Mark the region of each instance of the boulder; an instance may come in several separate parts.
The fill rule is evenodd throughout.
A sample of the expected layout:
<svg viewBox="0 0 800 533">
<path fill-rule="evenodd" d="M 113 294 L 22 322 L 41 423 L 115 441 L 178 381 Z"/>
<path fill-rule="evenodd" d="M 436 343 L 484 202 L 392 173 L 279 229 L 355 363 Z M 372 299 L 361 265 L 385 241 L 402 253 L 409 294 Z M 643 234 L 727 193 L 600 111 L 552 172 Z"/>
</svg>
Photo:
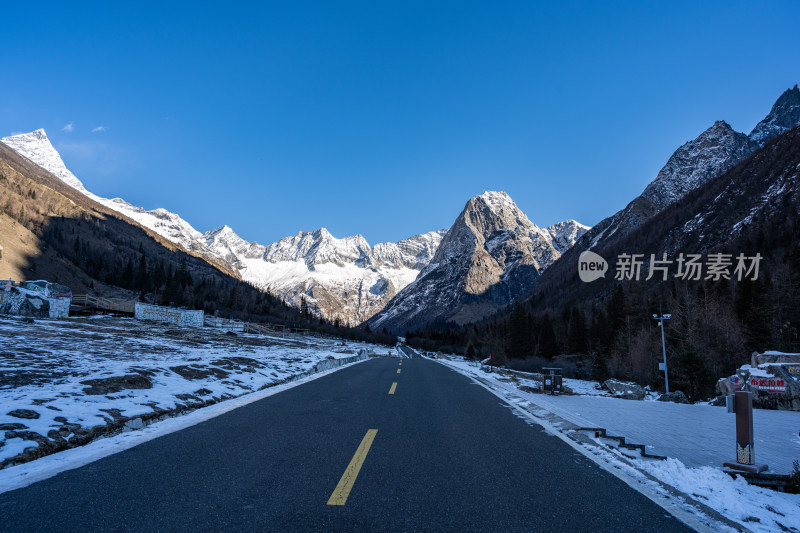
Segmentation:
<svg viewBox="0 0 800 533">
<path fill-rule="evenodd" d="M 718 380 L 716 387 L 717 394 L 722 397 L 734 394 L 738 390 L 751 391 L 753 399 L 753 406 L 757 408 L 800 411 L 800 354 L 785 353 L 769 351 L 762 354 L 752 353 L 750 363 L 740 367 L 735 375 Z"/>
<path fill-rule="evenodd" d="M 751 391 L 753 395 L 753 405 L 758 408 L 783 410 L 800 411 L 800 364 L 795 365 L 779 364 L 760 364 L 757 370 L 750 368 L 745 379 L 745 390 Z"/>
<path fill-rule="evenodd" d="M 131 419 L 126 422 L 123 428 L 124 431 L 128 431 L 141 429 L 145 426 L 142 418 L 138 417 L 137 418 Z"/>
<path fill-rule="evenodd" d="M 688 404 L 690 403 L 688 399 L 685 394 L 681 391 L 675 391 L 668 393 L 662 394 L 658 399 L 658 401 L 670 402 L 684 404 Z"/>
<path fill-rule="evenodd" d="M 152 383 L 150 379 L 145 376 L 137 374 L 130 374 L 132 375 L 118 376 L 82 381 L 81 384 L 90 386 L 83 390 L 84 394 L 89 395 L 104 395 L 119 392 L 125 389 L 148 389 L 152 388 Z"/>
<path fill-rule="evenodd" d="M 643 387 L 633 382 L 625 382 L 614 379 L 609 379 L 603 383 L 602 388 L 609 391 L 613 396 L 625 399 L 638 400 L 643 400 L 646 394 L 646 392 Z"/>
<path fill-rule="evenodd" d="M 12 417 L 24 419 L 38 419 L 41 415 L 37 412 L 32 410 L 26 409 L 18 409 L 10 411 L 6 414 Z"/>
<path fill-rule="evenodd" d="M 0 305 L 0 314 L 10 314 L 36 318 L 48 318 L 50 315 L 50 306 L 48 300 L 42 296 L 25 293 L 14 287 L 8 294 L 7 292 Z"/>
<path fill-rule="evenodd" d="M 28 427 L 23 424 L 19 423 L 0 423 L 0 431 L 21 430 L 28 429 L 26 428 Z"/>
</svg>

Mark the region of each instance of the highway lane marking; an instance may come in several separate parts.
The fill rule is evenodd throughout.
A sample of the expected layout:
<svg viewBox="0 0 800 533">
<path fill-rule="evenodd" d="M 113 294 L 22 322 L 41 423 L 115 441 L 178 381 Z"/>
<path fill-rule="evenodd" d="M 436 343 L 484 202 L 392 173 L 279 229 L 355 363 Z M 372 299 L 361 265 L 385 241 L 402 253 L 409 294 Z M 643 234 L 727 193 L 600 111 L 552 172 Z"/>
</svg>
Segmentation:
<svg viewBox="0 0 800 533">
<path fill-rule="evenodd" d="M 398 368 L 397 373 L 400 374 L 401 373 L 401 369 Z"/>
<path fill-rule="evenodd" d="M 397 385 L 397 382 L 393 382 L 393 384 L 392 384 L 388 394 L 392 394 L 391 395 L 395 394 L 396 389 Z"/>
<path fill-rule="evenodd" d="M 345 505 L 347 499 L 358 475 L 368 452 L 378 431 L 377 429 L 369 429 L 359 446 L 328 501 L 326 505 Z"/>
</svg>

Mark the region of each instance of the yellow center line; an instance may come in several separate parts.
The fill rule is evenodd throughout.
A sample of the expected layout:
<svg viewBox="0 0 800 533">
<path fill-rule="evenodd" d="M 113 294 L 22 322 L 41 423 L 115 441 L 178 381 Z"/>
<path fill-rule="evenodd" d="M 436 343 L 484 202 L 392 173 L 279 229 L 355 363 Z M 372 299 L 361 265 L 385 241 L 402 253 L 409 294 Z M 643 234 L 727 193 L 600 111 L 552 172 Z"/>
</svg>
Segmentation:
<svg viewBox="0 0 800 533">
<path fill-rule="evenodd" d="M 393 384 L 392 384 L 388 394 L 392 395 L 395 394 L 396 389 L 397 385 L 397 382 L 393 382 Z"/>
<path fill-rule="evenodd" d="M 359 446 L 328 501 L 326 505 L 345 505 L 347 499 L 358 475 L 368 452 L 375 437 L 378 431 L 377 429 L 369 429 Z"/>
<path fill-rule="evenodd" d="M 398 368 L 397 373 L 400 374 L 401 373 L 401 369 Z"/>
</svg>

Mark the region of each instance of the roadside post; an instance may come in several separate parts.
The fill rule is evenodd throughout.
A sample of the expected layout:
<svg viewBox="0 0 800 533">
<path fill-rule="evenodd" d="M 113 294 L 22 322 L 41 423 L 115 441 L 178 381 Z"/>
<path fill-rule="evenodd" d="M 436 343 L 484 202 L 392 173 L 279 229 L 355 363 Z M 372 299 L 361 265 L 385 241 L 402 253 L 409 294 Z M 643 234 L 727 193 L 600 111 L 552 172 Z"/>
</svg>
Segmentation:
<svg viewBox="0 0 800 533">
<path fill-rule="evenodd" d="M 663 314 L 660 316 L 656 314 L 652 314 L 653 318 L 659 321 L 661 331 L 662 343 L 663 362 L 659 364 L 659 370 L 664 372 L 666 394 L 670 393 L 669 392 L 669 386 L 666 354 L 665 345 L 664 324 L 664 320 L 668 320 L 671 319 L 671 314 Z"/>
<path fill-rule="evenodd" d="M 727 412 L 736 414 L 736 462 L 725 462 L 723 466 L 738 470 L 751 473 L 759 473 L 768 469 L 767 464 L 756 464 L 754 452 L 753 411 L 752 402 L 752 393 L 748 391 L 736 391 L 734 395 L 726 397 Z"/>
</svg>

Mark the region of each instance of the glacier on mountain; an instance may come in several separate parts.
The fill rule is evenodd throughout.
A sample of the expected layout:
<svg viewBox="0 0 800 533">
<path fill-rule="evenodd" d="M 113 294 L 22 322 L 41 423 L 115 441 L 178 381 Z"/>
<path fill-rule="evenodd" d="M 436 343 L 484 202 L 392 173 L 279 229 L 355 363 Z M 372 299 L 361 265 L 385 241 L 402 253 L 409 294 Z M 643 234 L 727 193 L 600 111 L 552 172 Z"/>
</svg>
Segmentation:
<svg viewBox="0 0 800 533">
<path fill-rule="evenodd" d="M 430 232 L 393 243 L 381 243 L 371 247 L 361 235 L 338 239 L 324 228 L 309 232 L 302 231 L 295 235 L 266 246 L 248 242 L 236 235 L 231 228 L 224 226 L 204 234 L 204 243 L 220 257 L 237 268 L 243 279 L 299 308 L 306 306 L 312 313 L 346 325 L 355 325 L 373 316 L 398 292 L 415 279 L 421 269 L 428 265 L 446 230 Z"/>
</svg>

